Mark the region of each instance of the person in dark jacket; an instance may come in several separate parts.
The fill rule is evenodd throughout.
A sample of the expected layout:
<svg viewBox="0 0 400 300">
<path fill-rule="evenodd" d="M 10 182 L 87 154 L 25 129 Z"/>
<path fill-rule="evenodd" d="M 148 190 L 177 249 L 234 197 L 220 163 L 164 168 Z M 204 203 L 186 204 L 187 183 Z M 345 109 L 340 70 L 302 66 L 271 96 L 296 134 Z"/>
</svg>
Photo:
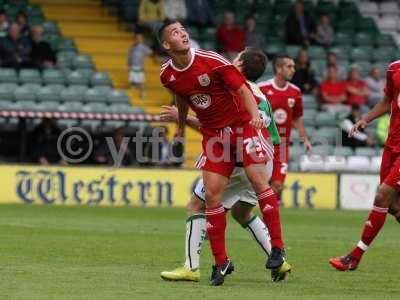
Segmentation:
<svg viewBox="0 0 400 300">
<path fill-rule="evenodd" d="M 291 12 L 286 19 L 285 24 L 285 28 L 286 40 L 288 44 L 301 45 L 308 46 L 315 41 L 316 27 L 314 19 L 311 16 L 304 12 L 304 7 L 301 1 L 297 1 L 293 4 Z"/>
<path fill-rule="evenodd" d="M 311 69 L 309 57 L 307 50 L 301 49 L 298 54 L 296 61 L 296 70 L 294 75 L 292 79 L 292 83 L 299 87 L 303 93 L 308 94 L 318 94 L 317 87 L 317 82 L 315 78 L 314 71 Z"/>
<path fill-rule="evenodd" d="M 20 27 L 16 22 L 10 25 L 8 32 L 8 35 L 4 38 L 0 40 L 0 56 L 2 59 L 2 66 L 12 68 L 24 68 L 31 67 L 30 52 L 31 54 L 31 45 L 28 39 L 21 36 Z"/>
<path fill-rule="evenodd" d="M 31 37 L 32 46 L 31 57 L 33 67 L 41 69 L 48 68 L 53 68 L 56 63 L 56 55 L 54 51 L 51 47 L 50 44 L 43 40 L 43 35 L 44 31 L 43 27 L 38 25 L 32 28 Z"/>
</svg>

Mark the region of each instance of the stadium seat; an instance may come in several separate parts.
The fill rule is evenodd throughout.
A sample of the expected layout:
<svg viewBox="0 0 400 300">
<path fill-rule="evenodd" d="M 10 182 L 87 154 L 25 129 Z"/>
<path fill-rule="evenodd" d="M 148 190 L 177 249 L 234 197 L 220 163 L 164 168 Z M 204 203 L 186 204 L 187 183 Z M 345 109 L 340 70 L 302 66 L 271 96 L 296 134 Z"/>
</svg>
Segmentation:
<svg viewBox="0 0 400 300">
<path fill-rule="evenodd" d="M 45 86 L 47 87 L 45 88 L 48 88 L 54 92 L 60 94 L 61 94 L 61 92 L 65 87 L 64 85 L 58 84 L 50 84 Z"/>
<path fill-rule="evenodd" d="M 344 157 L 350 156 L 354 154 L 353 149 L 350 147 L 335 147 L 333 150 L 333 155 L 338 156 L 346 156 Z"/>
<path fill-rule="evenodd" d="M 368 157 L 362 156 L 349 156 L 347 160 L 348 164 L 348 170 L 353 171 L 366 171 L 370 170 L 370 160 Z"/>
<path fill-rule="evenodd" d="M 325 59 L 326 57 L 326 52 L 324 48 L 320 46 L 310 46 L 308 50 L 309 56 L 313 59 Z"/>
<path fill-rule="evenodd" d="M 320 112 L 316 114 L 315 119 L 315 125 L 318 126 L 336 126 L 337 124 L 337 122 L 336 115 L 332 113 L 326 112 Z"/>
<path fill-rule="evenodd" d="M 42 25 L 46 34 L 54 34 L 59 35 L 60 33 L 60 31 L 57 22 L 52 21 L 50 20 L 46 20 Z"/>
<path fill-rule="evenodd" d="M 16 90 L 17 86 L 17 84 L 15 83 L 1 83 L 0 86 L 0 101 L 12 101 L 14 98 L 14 91 Z"/>
<path fill-rule="evenodd" d="M 65 37 L 61 39 L 60 40 L 58 47 L 58 51 L 65 51 L 76 52 L 76 46 L 74 40 L 70 38 Z"/>
<path fill-rule="evenodd" d="M 347 161 L 345 157 L 344 156 L 340 156 L 330 155 L 325 158 L 324 167 L 325 171 L 329 172 L 330 171 L 343 171 L 347 170 Z"/>
<path fill-rule="evenodd" d="M 313 137 L 311 137 L 313 143 L 317 143 L 325 145 L 328 144 L 332 144 L 336 141 L 337 137 L 337 136 L 340 132 L 339 128 L 333 127 L 321 127 L 314 133 Z"/>
<path fill-rule="evenodd" d="M 371 16 L 375 16 L 379 14 L 379 8 L 377 4 L 377 3 L 370 1 L 364 1 L 360 3 L 359 4 L 359 9 L 362 14 L 365 15 Z"/>
<path fill-rule="evenodd" d="M 335 35 L 334 43 L 337 45 L 348 45 L 353 43 L 353 35 L 351 34 L 341 32 L 337 32 Z"/>
<path fill-rule="evenodd" d="M 303 96 L 303 108 L 309 110 L 316 110 L 318 106 L 318 104 L 315 98 L 316 97 L 312 95 L 308 95 L 306 94 L 304 95 Z"/>
<path fill-rule="evenodd" d="M 303 146 L 299 145 L 297 146 L 290 146 L 289 152 L 289 156 L 291 161 L 295 161 L 299 162 L 301 158 L 301 156 L 305 154 L 305 151 Z"/>
<path fill-rule="evenodd" d="M 36 100 L 36 93 L 30 88 L 25 85 L 26 86 L 18 86 L 14 91 L 14 97 L 15 101 L 32 101 L 32 102 Z"/>
<path fill-rule="evenodd" d="M 86 129 L 88 129 L 93 132 L 95 132 L 100 125 L 101 127 L 101 120 L 82 120 L 80 124 L 80 125 Z"/>
<path fill-rule="evenodd" d="M 106 72 L 97 72 L 92 75 L 90 82 L 92 86 L 100 86 L 102 85 L 111 86 L 112 84 L 111 80 L 108 73 Z"/>
<path fill-rule="evenodd" d="M 383 47 L 374 49 L 372 55 L 372 60 L 375 62 L 381 61 L 383 58 L 387 58 L 390 61 L 394 59 L 395 59 L 395 52 L 392 47 Z"/>
<path fill-rule="evenodd" d="M 376 41 L 375 39 L 376 46 L 381 48 L 382 47 L 393 47 L 397 48 L 394 40 L 392 35 L 390 34 L 380 34 L 376 36 Z"/>
<path fill-rule="evenodd" d="M 69 72 L 66 76 L 68 84 L 71 85 L 78 84 L 82 85 L 86 85 L 89 83 L 89 79 L 81 71 L 77 70 L 75 71 Z"/>
<path fill-rule="evenodd" d="M 357 33 L 354 39 L 354 45 L 357 46 L 373 46 L 374 42 L 374 37 L 367 33 L 362 32 L 358 32 L 360 33 Z"/>
<path fill-rule="evenodd" d="M 302 47 L 301 46 L 293 45 L 287 45 L 285 50 L 286 54 L 294 59 L 297 57 L 299 51 Z"/>
<path fill-rule="evenodd" d="M 382 158 L 381 156 L 373 156 L 375 157 L 371 157 L 370 171 L 375 172 L 379 172 L 380 170 Z"/>
<path fill-rule="evenodd" d="M 24 100 L 24 101 L 19 102 L 21 106 L 21 109 L 25 111 L 40 111 L 40 107 L 37 102 L 28 100 Z"/>
<path fill-rule="evenodd" d="M 108 101 L 110 104 L 117 103 L 129 103 L 130 100 L 128 95 L 127 94 L 124 90 L 112 90 L 108 95 Z"/>
<path fill-rule="evenodd" d="M 365 47 L 359 47 L 353 48 L 350 52 L 350 57 L 353 62 L 364 61 L 369 61 L 371 60 L 372 48 L 364 46 Z"/>
<path fill-rule="evenodd" d="M 83 111 L 88 112 L 98 112 L 103 113 L 110 112 L 110 107 L 108 106 L 104 103 L 91 103 L 89 104 L 88 104 L 83 107 Z"/>
<path fill-rule="evenodd" d="M 47 86 L 43 86 L 45 87 L 41 87 L 37 93 L 37 97 L 38 101 L 52 102 L 58 102 L 61 100 L 60 96 L 60 92 L 55 91 Z"/>
<path fill-rule="evenodd" d="M 8 111 L 9 110 L 14 110 L 14 102 L 6 100 L 1 100 L 0 103 L 0 110 L 4 110 Z"/>
<path fill-rule="evenodd" d="M 58 102 L 50 101 L 42 101 L 37 104 L 37 110 L 47 112 L 54 112 L 59 110 L 59 108 L 60 104 Z"/>
<path fill-rule="evenodd" d="M 378 19 L 377 18 L 377 23 L 380 30 L 386 32 L 393 32 L 397 31 L 398 25 L 398 21 L 397 17 L 393 16 L 386 16 Z"/>
<path fill-rule="evenodd" d="M 377 155 L 377 153 L 375 149 L 374 148 L 364 147 L 359 147 L 355 149 L 355 155 L 360 156 L 365 156 L 372 157 Z"/>
<path fill-rule="evenodd" d="M 315 126 L 315 118 L 317 113 L 316 110 L 312 109 L 305 109 L 303 113 L 303 121 L 305 126 Z"/>
<path fill-rule="evenodd" d="M 347 48 L 343 46 L 339 47 L 338 47 L 334 46 L 336 47 L 331 47 L 329 50 L 329 52 L 335 53 L 337 57 L 338 60 L 348 60 L 349 56 L 349 53 Z"/>
<path fill-rule="evenodd" d="M 121 104 L 114 104 L 110 106 L 110 108 L 111 112 L 116 113 L 130 113 L 131 111 L 132 106 L 130 104 L 126 103 L 125 104 L 119 103 Z"/>
<path fill-rule="evenodd" d="M 61 111 L 70 112 L 81 112 L 83 109 L 83 104 L 80 102 L 65 102 L 64 104 L 60 105 L 58 109 Z"/>
<path fill-rule="evenodd" d="M 41 84 L 42 82 L 42 80 L 39 71 L 34 69 L 21 69 L 19 73 L 19 81 L 21 84 L 30 83 L 34 83 Z"/>
<path fill-rule="evenodd" d="M 365 17 L 367 18 L 360 18 L 357 23 L 357 30 L 360 32 L 365 32 L 371 35 L 372 34 L 376 35 L 377 34 L 379 33 L 378 30 L 377 26 L 374 19 L 370 17 Z"/>
<path fill-rule="evenodd" d="M 370 75 L 371 70 L 372 68 L 372 64 L 368 61 L 358 61 L 353 64 L 358 67 L 362 77 L 366 77 L 366 76 Z"/>
<path fill-rule="evenodd" d="M 92 60 L 90 56 L 82 54 L 78 55 L 76 55 L 73 59 L 72 64 L 75 69 L 93 69 L 94 67 L 93 61 Z"/>
<path fill-rule="evenodd" d="M 66 128 L 75 127 L 78 125 L 78 121 L 77 120 L 61 119 L 62 120 L 58 120 L 58 127 L 59 125 L 62 129 Z"/>
<path fill-rule="evenodd" d="M 84 101 L 88 103 L 99 102 L 103 102 L 103 103 L 107 102 L 108 98 L 106 93 L 101 92 L 99 89 L 91 88 L 87 90 L 84 96 Z"/>
<path fill-rule="evenodd" d="M 310 155 L 312 156 L 307 155 L 303 155 L 302 157 L 301 155 L 300 166 L 300 170 L 303 171 L 313 171 L 315 172 L 324 171 L 325 167 L 324 166 L 324 160 L 321 156 L 317 155 Z"/>
<path fill-rule="evenodd" d="M 70 86 L 70 87 L 63 89 L 60 94 L 61 100 L 66 103 L 75 102 L 83 102 L 83 98 L 84 92 L 83 94 L 80 90 L 73 86 Z"/>
<path fill-rule="evenodd" d="M 18 81 L 17 73 L 15 69 L 7 68 L 0 68 L 0 83 L 17 83 Z"/>
<path fill-rule="evenodd" d="M 42 77 L 44 84 L 48 85 L 49 84 L 60 84 L 64 85 L 65 84 L 65 80 L 64 75 L 61 71 L 54 69 L 47 69 L 43 71 L 42 76 Z"/>
<path fill-rule="evenodd" d="M 312 152 L 313 155 L 319 155 L 323 157 L 324 157 L 328 156 L 332 154 L 332 147 L 328 145 L 316 145 L 318 146 L 314 146 Z"/>
<path fill-rule="evenodd" d="M 285 47 L 283 43 L 268 43 L 267 46 L 266 52 L 269 54 L 277 54 L 285 52 Z"/>
<path fill-rule="evenodd" d="M 399 12 L 400 12 L 398 4 L 394 1 L 386 1 L 388 2 L 384 2 L 380 3 L 379 10 L 381 15 L 385 16 L 383 17 L 392 16 L 392 15 L 398 17 Z"/>
</svg>

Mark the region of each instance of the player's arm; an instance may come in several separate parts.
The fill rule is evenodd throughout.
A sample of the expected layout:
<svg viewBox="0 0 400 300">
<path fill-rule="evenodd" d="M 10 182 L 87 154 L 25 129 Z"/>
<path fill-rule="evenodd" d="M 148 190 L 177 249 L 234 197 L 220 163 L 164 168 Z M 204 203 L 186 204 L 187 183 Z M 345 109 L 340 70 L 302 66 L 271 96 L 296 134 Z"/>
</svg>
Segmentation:
<svg viewBox="0 0 400 300">
<path fill-rule="evenodd" d="M 312 146 L 308 138 L 302 117 L 297 117 L 299 118 L 293 119 L 292 123 L 294 128 L 298 131 L 299 138 L 304 141 L 304 146 L 307 151 L 311 151 L 312 150 Z"/>
<path fill-rule="evenodd" d="M 177 132 L 177 136 L 184 136 L 184 127 L 185 127 L 188 114 L 188 110 L 189 108 L 187 102 L 183 97 L 176 95 L 175 99 L 178 110 L 178 119 L 177 121 L 178 125 Z"/>
<path fill-rule="evenodd" d="M 249 114 L 250 114 L 251 118 L 250 124 L 255 127 L 255 128 L 260 129 L 264 127 L 264 122 L 260 117 L 258 110 L 256 101 L 253 94 L 247 86 L 246 84 L 242 84 L 238 90 L 237 91 L 237 92 L 244 102 L 245 107 Z"/>
<path fill-rule="evenodd" d="M 365 115 L 354 125 L 350 131 L 349 136 L 351 137 L 355 135 L 358 131 L 360 128 L 364 128 L 368 125 L 367 124 L 386 113 L 390 112 L 391 108 L 391 101 L 389 97 L 385 95 L 383 99 L 380 101 Z"/>
<path fill-rule="evenodd" d="M 171 122 L 178 122 L 178 110 L 176 106 L 162 106 L 163 110 L 160 114 L 160 118 L 162 121 Z M 190 126 L 192 128 L 198 131 L 200 130 L 201 124 L 198 118 L 194 116 L 190 115 L 188 115 L 186 120 L 186 124 Z"/>
</svg>

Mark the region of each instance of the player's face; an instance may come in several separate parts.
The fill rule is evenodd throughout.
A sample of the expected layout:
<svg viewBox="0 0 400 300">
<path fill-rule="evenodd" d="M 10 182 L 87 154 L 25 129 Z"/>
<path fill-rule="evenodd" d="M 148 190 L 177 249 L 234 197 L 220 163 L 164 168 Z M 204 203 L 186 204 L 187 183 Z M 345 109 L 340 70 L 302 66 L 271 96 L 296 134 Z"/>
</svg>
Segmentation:
<svg viewBox="0 0 400 300">
<path fill-rule="evenodd" d="M 295 64 L 293 60 L 291 59 L 285 59 L 280 69 L 280 74 L 286 81 L 290 81 L 292 79 L 295 72 Z"/>
<path fill-rule="evenodd" d="M 164 32 L 165 37 L 163 42 L 163 46 L 167 51 L 178 52 L 185 52 L 189 51 L 190 47 L 190 40 L 189 35 L 186 31 L 184 27 L 179 22 L 169 25 L 165 30 L 165 34 Z"/>
</svg>

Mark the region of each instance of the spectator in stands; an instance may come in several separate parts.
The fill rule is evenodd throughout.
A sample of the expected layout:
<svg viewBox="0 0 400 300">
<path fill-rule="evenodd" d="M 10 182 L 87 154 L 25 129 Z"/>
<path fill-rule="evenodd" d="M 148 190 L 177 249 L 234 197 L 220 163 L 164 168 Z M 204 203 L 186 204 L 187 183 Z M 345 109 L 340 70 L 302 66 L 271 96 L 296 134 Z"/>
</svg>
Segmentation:
<svg viewBox="0 0 400 300">
<path fill-rule="evenodd" d="M 174 20 L 178 20 L 182 23 L 187 17 L 187 9 L 185 0 L 163 0 L 165 14 L 168 19 Z"/>
<path fill-rule="evenodd" d="M 292 83 L 299 87 L 303 93 L 308 94 L 312 94 L 317 95 L 317 82 L 315 78 L 314 71 L 311 69 L 309 56 L 307 50 L 301 49 L 298 54 L 296 61 L 296 70 L 294 75 L 292 79 Z"/>
<path fill-rule="evenodd" d="M 316 29 L 315 22 L 313 18 L 308 14 L 304 12 L 304 7 L 301 1 L 296 1 L 293 5 L 290 13 L 286 19 L 285 24 L 285 28 L 286 40 L 288 44 L 302 45 L 307 46 L 314 42 Z"/>
<path fill-rule="evenodd" d="M 218 47 L 221 51 L 227 58 L 231 60 L 235 57 L 244 49 L 245 41 L 245 32 L 239 27 L 235 23 L 235 15 L 230 11 L 224 11 L 223 24 L 218 28 L 217 33 L 217 39 Z"/>
<path fill-rule="evenodd" d="M 0 38 L 2 38 L 6 36 L 8 31 L 9 24 L 8 21 L 7 16 L 4 10 L 0 9 Z"/>
<path fill-rule="evenodd" d="M 349 112 L 350 108 L 348 105 L 344 104 L 347 100 L 346 89 L 346 82 L 342 81 L 337 78 L 337 68 L 334 66 L 329 66 L 328 71 L 326 79 L 321 83 L 320 88 L 321 109 L 334 113 L 339 112 Z"/>
<path fill-rule="evenodd" d="M 335 53 L 331 52 L 329 52 L 326 59 L 326 66 L 327 70 L 330 66 L 333 66 L 337 68 L 338 76 L 337 74 L 339 80 L 344 80 L 346 76 L 346 68 L 338 64 L 337 60 L 337 56 Z M 327 72 L 325 72 L 324 77 L 328 76 L 327 75 Z"/>
<path fill-rule="evenodd" d="M 154 33 L 164 20 L 166 18 L 164 8 L 162 1 L 158 0 L 141 0 L 139 7 L 138 18 L 139 25 L 144 27 Z"/>
<path fill-rule="evenodd" d="M 41 69 L 50 68 L 54 68 L 56 64 L 56 55 L 52 48 L 51 48 L 50 44 L 43 40 L 43 36 L 44 30 L 42 26 L 37 25 L 32 28 L 31 37 L 32 50 L 31 53 L 31 59 L 33 67 Z"/>
<path fill-rule="evenodd" d="M 56 163 L 67 164 L 61 157 L 57 148 L 57 141 L 61 131 L 53 119 L 44 118 L 38 126 L 35 127 L 31 135 L 31 144 L 33 152 L 33 160 L 40 163 L 42 165 L 46 165 Z"/>
<path fill-rule="evenodd" d="M 248 47 L 253 47 L 265 51 L 266 47 L 266 43 L 265 39 L 263 35 L 256 31 L 256 22 L 253 16 L 249 15 L 245 17 L 245 38 L 246 36 L 245 42 L 245 46 Z"/>
<path fill-rule="evenodd" d="M 325 47 L 329 47 L 333 44 L 334 40 L 334 32 L 333 28 L 331 24 L 329 15 L 325 13 L 324 13 L 320 15 L 320 19 L 318 25 L 317 24 L 316 34 L 315 38 L 317 43 Z"/>
<path fill-rule="evenodd" d="M 367 105 L 368 89 L 367 85 L 364 80 L 362 80 L 358 66 L 352 65 L 349 71 L 348 78 L 346 83 L 347 97 L 347 103 L 350 105 L 358 104 L 363 114 L 369 111 Z"/>
<path fill-rule="evenodd" d="M 20 27 L 21 36 L 25 37 L 29 37 L 30 33 L 30 27 L 28 23 L 28 18 L 26 14 L 22 11 L 19 11 L 16 17 L 16 22 Z"/>
<path fill-rule="evenodd" d="M 122 126 L 114 130 L 113 137 L 114 148 L 112 152 L 112 146 L 110 147 L 108 143 L 104 142 L 98 147 L 97 147 L 94 155 L 94 159 L 97 164 L 109 165 L 113 165 L 117 164 L 117 167 L 122 166 L 127 166 L 135 164 L 136 162 L 135 158 L 129 147 L 129 143 L 125 140 L 124 142 L 125 134 L 125 130 Z M 115 157 L 116 154 L 120 157 Z M 119 161 L 114 159 L 121 159 Z M 114 152 L 114 157 L 112 156 Z"/>
<path fill-rule="evenodd" d="M 379 68 L 375 67 L 371 70 L 370 76 L 367 77 L 365 81 L 367 85 L 368 89 L 368 106 L 371 108 L 379 101 L 383 98 L 384 94 L 385 80 L 381 77 L 381 73 Z"/>
<path fill-rule="evenodd" d="M 198 0 L 194 1 L 187 1 L 187 9 L 188 21 L 190 25 L 195 26 L 200 30 L 201 30 L 205 27 L 213 25 L 212 16 L 208 0 Z"/>
<path fill-rule="evenodd" d="M 382 116 L 377 120 L 377 128 L 376 135 L 380 146 L 382 146 L 385 144 L 388 134 L 388 130 L 390 122 L 390 118 L 389 114 L 386 114 Z"/>
<path fill-rule="evenodd" d="M 154 54 L 150 47 L 145 44 L 144 41 L 143 35 L 139 33 L 135 35 L 135 42 L 131 47 L 128 53 L 129 78 L 130 84 L 139 90 L 140 97 L 143 98 L 144 96 L 144 86 L 145 80 L 144 65 L 144 61 L 145 57 Z"/>
<path fill-rule="evenodd" d="M 342 140 L 343 146 L 353 147 L 351 148 L 362 147 L 373 146 L 374 142 L 372 138 L 367 134 L 363 128 L 360 128 L 358 132 L 355 133 L 353 137 L 349 137 L 350 131 L 354 124 L 358 121 L 361 116 L 360 106 L 356 104 L 351 106 L 351 111 L 349 115 L 344 119 L 340 125 L 342 132 Z"/>
<path fill-rule="evenodd" d="M 31 51 L 31 47 L 30 43 L 28 39 L 22 37 L 20 33 L 20 27 L 16 22 L 10 25 L 7 36 L 1 40 L 0 45 L 0 56 L 2 59 L 2 66 L 5 67 L 16 68 L 31 67 L 30 55 Z"/>
</svg>

